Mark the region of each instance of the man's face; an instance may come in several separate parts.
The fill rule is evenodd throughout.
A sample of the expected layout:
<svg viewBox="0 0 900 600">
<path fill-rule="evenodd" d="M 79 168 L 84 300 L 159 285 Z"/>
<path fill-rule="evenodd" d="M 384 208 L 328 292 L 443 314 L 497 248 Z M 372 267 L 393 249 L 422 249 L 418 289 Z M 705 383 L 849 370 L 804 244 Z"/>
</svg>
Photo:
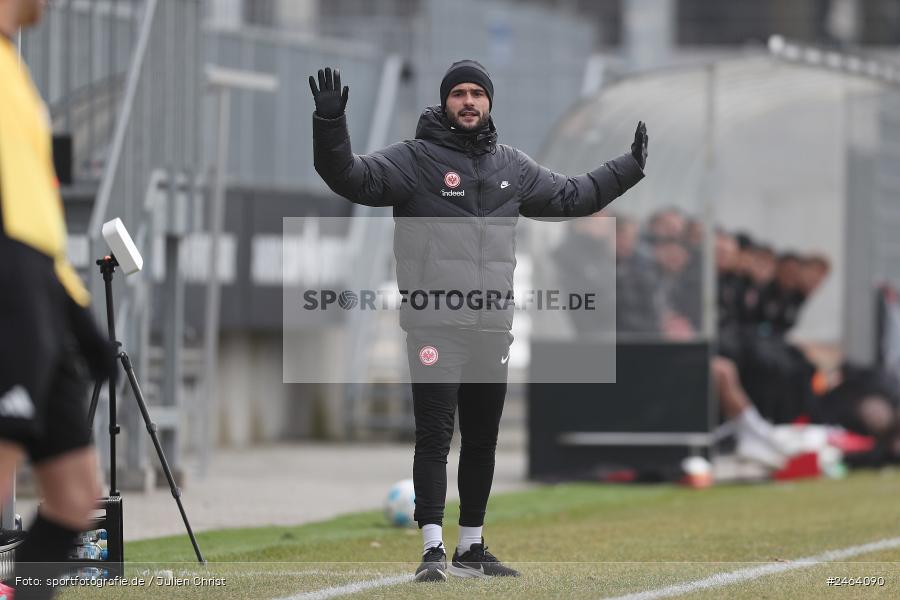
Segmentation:
<svg viewBox="0 0 900 600">
<path fill-rule="evenodd" d="M 451 89 L 446 102 L 445 111 L 451 122 L 458 128 L 469 131 L 477 129 L 488 122 L 490 110 L 490 102 L 484 89 L 476 84 L 472 83 L 461 83 Z"/>
<path fill-rule="evenodd" d="M 616 227 L 616 237 L 615 244 L 616 256 L 622 258 L 630 257 L 633 253 L 636 245 L 638 229 L 637 224 L 632 222 L 617 222 Z"/>
<path fill-rule="evenodd" d="M 801 264 L 800 271 L 801 289 L 807 294 L 811 294 L 820 286 L 827 276 L 828 272 L 828 268 L 825 264 L 814 261 L 806 261 Z"/>
<path fill-rule="evenodd" d="M 28 27 L 34 25 L 40 21 L 47 0 L 14 0 L 14 4 L 18 5 L 17 20 L 20 27 Z"/>
<path fill-rule="evenodd" d="M 770 251 L 763 249 L 759 249 L 752 253 L 751 268 L 751 276 L 757 285 L 764 285 L 770 282 L 774 278 L 776 270 L 777 264 L 775 255 Z"/>
<path fill-rule="evenodd" d="M 740 274 L 749 276 L 752 274 L 752 270 L 755 257 L 755 248 L 751 247 L 741 249 L 739 246 L 737 261 L 737 269 Z"/>
<path fill-rule="evenodd" d="M 779 286 L 788 291 L 793 291 L 799 288 L 800 282 L 800 261 L 792 258 L 782 260 L 777 264 L 776 276 Z"/>
<path fill-rule="evenodd" d="M 721 232 L 716 235 L 715 254 L 717 267 L 720 272 L 727 273 L 733 272 L 736 269 L 738 260 L 738 247 L 735 239 L 731 236 Z"/>
<path fill-rule="evenodd" d="M 615 220 L 598 214 L 595 214 L 588 217 L 582 218 L 577 220 L 580 230 L 586 234 L 597 239 L 610 239 L 614 230 Z"/>
<path fill-rule="evenodd" d="M 662 266 L 666 272 L 674 274 L 680 273 L 687 265 L 689 258 L 689 254 L 682 244 L 677 239 L 671 238 L 658 241 L 654 248 L 654 253 L 657 263 Z"/>
<path fill-rule="evenodd" d="M 668 238 L 681 238 L 685 236 L 686 222 L 683 216 L 677 212 L 670 210 L 666 210 L 656 214 L 651 222 L 650 227 L 651 232 L 657 237 Z"/>
</svg>

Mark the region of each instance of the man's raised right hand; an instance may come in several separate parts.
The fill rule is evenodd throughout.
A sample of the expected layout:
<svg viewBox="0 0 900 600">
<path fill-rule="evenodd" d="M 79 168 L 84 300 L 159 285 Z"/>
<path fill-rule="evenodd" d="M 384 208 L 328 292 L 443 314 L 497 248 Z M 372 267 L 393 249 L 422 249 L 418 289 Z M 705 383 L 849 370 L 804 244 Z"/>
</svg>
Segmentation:
<svg viewBox="0 0 900 600">
<path fill-rule="evenodd" d="M 348 86 L 341 88 L 340 69 L 325 68 L 318 71 L 318 87 L 313 76 L 308 77 L 316 108 L 316 113 L 319 117 L 327 119 L 334 119 L 343 115 L 347 103 L 349 90 Z"/>
</svg>

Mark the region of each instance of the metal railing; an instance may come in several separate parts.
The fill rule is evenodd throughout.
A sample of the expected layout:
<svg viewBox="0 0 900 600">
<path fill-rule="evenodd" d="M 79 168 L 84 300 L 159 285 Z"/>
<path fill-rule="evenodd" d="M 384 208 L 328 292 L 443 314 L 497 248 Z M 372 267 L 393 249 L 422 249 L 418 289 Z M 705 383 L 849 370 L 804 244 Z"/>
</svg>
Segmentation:
<svg viewBox="0 0 900 600">
<path fill-rule="evenodd" d="M 206 62 L 222 67 L 273 75 L 280 83 L 279 89 L 273 94 L 260 94 L 252 91 L 236 90 L 232 93 L 229 129 L 238 143 L 231 144 L 227 168 L 229 185 L 266 190 L 288 190 L 326 192 L 326 187 L 314 170 L 310 136 L 311 118 L 314 106 L 306 77 L 324 66 L 339 66 L 351 88 L 347 109 L 350 132 L 355 151 L 360 152 L 364 147 L 374 118 L 373 113 L 385 56 L 379 49 L 364 43 L 315 37 L 281 31 L 250 27 L 235 30 L 208 24 L 204 28 Z M 206 127 L 204 143 L 208 156 L 215 156 L 215 127 Z M 215 114 L 214 96 L 207 98 L 208 114 Z"/>
<path fill-rule="evenodd" d="M 48 4 L 40 25 L 22 32 L 22 55 L 43 98 L 48 104 L 55 132 L 67 132 L 73 136 L 73 149 L 77 162 L 73 165 L 78 179 L 96 179 L 102 174 L 104 157 L 114 126 L 123 83 L 125 79 L 144 2 L 140 0 L 58 0 Z"/>
<path fill-rule="evenodd" d="M 129 227 L 136 242 L 148 261 L 147 271 L 152 272 L 153 255 L 150 251 L 153 238 L 174 226 L 172 204 L 177 204 L 186 188 L 191 192 L 200 160 L 200 128 L 199 101 L 200 87 L 199 48 L 202 43 L 199 36 L 200 4 L 199 0 L 146 0 L 117 114 L 105 168 L 91 215 L 88 231 L 93 256 L 99 256 L 106 249 L 100 235 L 102 223 L 117 216 Z M 125 293 L 123 304 L 136 299 L 139 294 L 134 291 Z M 151 186 L 163 186 L 168 192 L 160 195 Z M 147 284 L 150 277 L 129 279 Z M 127 311 L 121 310 L 123 320 L 128 322 Z"/>
<path fill-rule="evenodd" d="M 181 238 L 196 225 L 190 217 L 198 212 L 195 201 L 199 196 L 202 165 L 200 143 L 202 74 L 200 66 L 202 44 L 200 0 L 146 0 L 141 7 L 141 17 L 116 116 L 115 125 L 87 232 L 93 259 L 106 253 L 106 245 L 101 236 L 101 225 L 112 218 L 121 217 L 146 261 L 143 274 L 125 279 L 116 292 L 117 334 L 142 372 L 148 371 L 151 313 L 164 314 L 163 337 L 168 363 L 158 388 L 160 405 L 154 408 L 155 417 L 168 424 L 161 432 L 162 443 L 173 467 L 178 470 L 176 429 L 179 424 L 181 370 L 171 364 L 181 356 L 183 332 L 183 290 L 178 257 Z M 132 473 L 142 473 L 147 466 L 144 438 L 138 434 L 129 436 L 125 459 Z M 165 260 L 166 279 L 161 302 L 151 305 L 154 290 L 152 273 L 159 270 Z M 126 414 L 125 427 L 134 432 L 141 431 L 135 410 Z M 165 240 L 162 256 L 153 251 L 158 239 Z M 100 277 L 91 277 L 93 290 L 99 290 Z"/>
<path fill-rule="evenodd" d="M 139 374 L 148 372 L 151 314 L 166 314 L 166 341 L 181 347 L 183 288 L 178 289 L 179 276 L 167 278 L 162 303 L 150 304 L 155 282 L 151 274 L 161 271 L 162 255 L 154 250 L 164 238 L 167 273 L 179 273 L 167 260 L 177 253 L 180 240 L 195 224 L 202 182 L 201 107 L 203 40 L 201 31 L 202 0 L 56 0 L 48 5 L 40 25 L 22 33 L 22 55 L 50 112 L 54 130 L 71 134 L 74 146 L 76 188 L 98 185 L 86 226 L 69 224 L 72 239 L 87 241 L 88 270 L 85 275 L 95 297 L 94 308 L 103 323 L 103 283 L 92 262 L 109 251 L 101 235 L 101 224 L 117 216 L 125 223 L 145 261 L 144 273 L 129 278 L 119 277 L 114 281 L 117 336 L 129 352 Z M 167 369 L 160 381 L 147 381 L 147 390 L 171 410 L 156 407 L 155 416 L 162 425 L 163 445 L 168 445 L 166 428 L 180 421 L 177 398 L 172 389 L 181 385 L 180 372 Z M 127 400 L 123 405 L 123 426 L 136 434 L 128 436 L 125 461 L 127 467 L 146 465 L 146 454 L 137 411 Z M 107 436 L 96 436 L 101 453 L 109 452 Z M 104 427 L 105 411 L 100 409 L 95 427 L 99 433 Z M 179 357 L 168 343 L 163 355 Z"/>
<path fill-rule="evenodd" d="M 392 246 L 393 220 L 389 209 L 355 205 L 348 240 L 352 249 L 350 255 L 357 257 L 349 268 L 350 281 L 358 283 L 365 289 L 374 289 L 389 277 L 388 267 Z M 375 344 L 372 343 L 377 325 L 374 315 L 360 311 L 351 316 L 351 323 L 347 330 L 349 348 L 357 348 L 362 350 L 355 352 L 347 362 L 347 375 L 345 381 L 354 381 L 345 386 L 345 435 L 356 436 L 362 431 L 371 430 L 373 416 L 370 404 L 373 397 L 374 387 L 367 377 L 358 380 L 358 373 L 370 373 Z M 403 61 L 398 55 L 391 55 L 385 60 L 372 113 L 372 120 L 365 152 L 372 152 L 389 144 L 388 133 L 394 116 L 390 108 L 395 104 L 400 83 Z"/>
</svg>

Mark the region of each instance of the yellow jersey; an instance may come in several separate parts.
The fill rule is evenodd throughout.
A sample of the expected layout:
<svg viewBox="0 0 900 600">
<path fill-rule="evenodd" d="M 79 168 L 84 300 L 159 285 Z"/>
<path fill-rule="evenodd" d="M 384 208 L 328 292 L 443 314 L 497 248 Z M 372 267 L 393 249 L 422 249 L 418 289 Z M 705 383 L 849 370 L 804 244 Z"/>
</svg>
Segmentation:
<svg viewBox="0 0 900 600">
<path fill-rule="evenodd" d="M 9 39 L 0 34 L 0 223 L 2 234 L 51 257 L 54 261 L 56 275 L 72 299 L 82 306 L 88 306 L 90 297 L 80 278 L 66 257 L 66 231 L 62 201 L 58 189 L 52 158 L 51 133 L 49 114 L 24 64 L 20 61 L 15 47 Z"/>
</svg>

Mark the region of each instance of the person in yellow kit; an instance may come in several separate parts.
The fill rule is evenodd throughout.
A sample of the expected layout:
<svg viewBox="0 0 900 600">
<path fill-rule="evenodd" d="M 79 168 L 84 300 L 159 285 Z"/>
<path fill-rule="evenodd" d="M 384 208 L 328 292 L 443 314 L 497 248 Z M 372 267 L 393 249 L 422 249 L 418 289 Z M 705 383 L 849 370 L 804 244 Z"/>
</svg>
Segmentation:
<svg viewBox="0 0 900 600">
<path fill-rule="evenodd" d="M 0 0 L 0 241 L 0 502 L 9 496 L 14 469 L 27 453 L 42 494 L 41 506 L 21 546 L 16 551 L 16 574 L 0 590 L 0 600 L 50 599 L 55 592 L 45 581 L 60 574 L 78 533 L 89 528 L 90 516 L 100 494 L 96 456 L 91 439 L 86 406 L 87 376 L 102 380 L 115 375 L 115 350 L 98 329 L 88 309 L 90 296 L 66 257 L 66 232 L 62 205 L 52 164 L 49 117 L 24 64 L 20 61 L 14 41 L 17 31 L 40 20 L 44 0 Z"/>
</svg>

